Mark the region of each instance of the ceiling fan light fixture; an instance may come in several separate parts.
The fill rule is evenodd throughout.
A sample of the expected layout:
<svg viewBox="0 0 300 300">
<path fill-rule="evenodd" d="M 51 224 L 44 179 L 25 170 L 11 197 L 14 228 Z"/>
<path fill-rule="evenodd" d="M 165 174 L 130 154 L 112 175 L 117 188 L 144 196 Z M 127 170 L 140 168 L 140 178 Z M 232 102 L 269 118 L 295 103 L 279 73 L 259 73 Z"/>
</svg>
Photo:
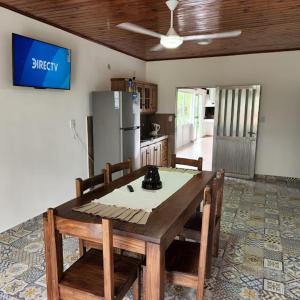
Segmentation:
<svg viewBox="0 0 300 300">
<path fill-rule="evenodd" d="M 160 42 L 161 45 L 168 49 L 174 49 L 180 46 L 183 42 L 183 41 L 182 37 L 174 35 L 168 35 L 170 36 L 165 36 L 161 37 Z"/>
</svg>

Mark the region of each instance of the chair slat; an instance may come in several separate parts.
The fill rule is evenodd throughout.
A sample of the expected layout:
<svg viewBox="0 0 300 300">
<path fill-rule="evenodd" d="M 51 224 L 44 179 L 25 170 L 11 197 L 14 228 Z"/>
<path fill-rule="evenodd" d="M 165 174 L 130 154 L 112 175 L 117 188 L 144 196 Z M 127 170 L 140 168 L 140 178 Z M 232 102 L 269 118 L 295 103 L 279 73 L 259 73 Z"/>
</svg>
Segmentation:
<svg viewBox="0 0 300 300">
<path fill-rule="evenodd" d="M 181 158 L 176 156 L 176 154 L 172 154 L 171 159 L 171 166 L 172 168 L 176 168 L 177 163 L 179 165 L 181 165 L 194 167 L 196 168 L 200 171 L 202 171 L 202 168 L 203 160 L 200 156 L 196 161 L 195 159 Z"/>
<path fill-rule="evenodd" d="M 129 174 L 133 172 L 132 163 L 131 159 L 129 159 L 126 161 L 115 164 L 106 163 L 105 167 L 106 173 L 106 180 L 108 183 L 112 182 L 112 174 L 118 172 L 122 171 L 127 170 Z"/>
</svg>

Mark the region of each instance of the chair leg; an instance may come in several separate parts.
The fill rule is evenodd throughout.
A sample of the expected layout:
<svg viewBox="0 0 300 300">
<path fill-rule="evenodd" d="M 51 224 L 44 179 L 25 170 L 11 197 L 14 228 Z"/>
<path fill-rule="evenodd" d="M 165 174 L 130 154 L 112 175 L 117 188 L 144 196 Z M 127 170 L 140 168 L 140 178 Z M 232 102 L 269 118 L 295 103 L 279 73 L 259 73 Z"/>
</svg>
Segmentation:
<svg viewBox="0 0 300 300">
<path fill-rule="evenodd" d="M 219 247 L 220 231 L 220 223 L 218 223 L 217 226 L 215 233 L 214 242 L 213 251 L 213 255 L 214 257 L 218 257 Z"/>
<path fill-rule="evenodd" d="M 79 253 L 81 258 L 86 252 L 86 247 L 84 245 L 84 241 L 81 239 L 79 239 Z"/>
<path fill-rule="evenodd" d="M 142 287 L 142 299 L 146 299 L 146 267 L 144 266 L 142 266 L 142 278 L 143 282 Z"/>
<path fill-rule="evenodd" d="M 133 300 L 140 300 L 141 298 L 141 270 L 138 270 L 137 278 L 134 283 L 133 286 Z"/>
<path fill-rule="evenodd" d="M 212 255 L 211 251 L 208 253 L 207 254 L 206 269 L 205 274 L 205 278 L 208 279 L 211 277 L 212 261 Z"/>
</svg>

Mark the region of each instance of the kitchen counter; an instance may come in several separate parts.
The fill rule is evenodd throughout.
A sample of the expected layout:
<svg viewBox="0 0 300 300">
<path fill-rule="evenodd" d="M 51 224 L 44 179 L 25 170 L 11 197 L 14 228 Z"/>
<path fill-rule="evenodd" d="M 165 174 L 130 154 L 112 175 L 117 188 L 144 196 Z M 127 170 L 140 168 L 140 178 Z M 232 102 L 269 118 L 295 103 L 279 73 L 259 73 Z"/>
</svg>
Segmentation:
<svg viewBox="0 0 300 300">
<path fill-rule="evenodd" d="M 155 137 L 150 137 L 146 139 L 141 139 L 141 142 L 140 147 L 145 147 L 150 145 L 161 141 L 168 138 L 168 135 L 158 135 L 158 136 L 154 138 Z"/>
</svg>

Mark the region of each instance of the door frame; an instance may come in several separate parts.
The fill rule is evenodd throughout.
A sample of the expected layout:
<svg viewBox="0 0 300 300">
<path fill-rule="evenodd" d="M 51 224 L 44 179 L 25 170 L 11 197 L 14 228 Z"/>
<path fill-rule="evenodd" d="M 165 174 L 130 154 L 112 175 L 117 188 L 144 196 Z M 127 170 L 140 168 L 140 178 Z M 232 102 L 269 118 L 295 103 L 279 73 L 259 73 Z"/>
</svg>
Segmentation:
<svg viewBox="0 0 300 300">
<path fill-rule="evenodd" d="M 177 107 L 178 91 L 182 89 L 203 89 L 212 88 L 216 88 L 220 87 L 215 85 L 213 86 L 190 86 L 176 87 L 175 90 L 175 121 L 174 119 L 175 124 L 174 143 L 173 145 L 174 153 L 176 153 L 177 135 Z"/>
</svg>

